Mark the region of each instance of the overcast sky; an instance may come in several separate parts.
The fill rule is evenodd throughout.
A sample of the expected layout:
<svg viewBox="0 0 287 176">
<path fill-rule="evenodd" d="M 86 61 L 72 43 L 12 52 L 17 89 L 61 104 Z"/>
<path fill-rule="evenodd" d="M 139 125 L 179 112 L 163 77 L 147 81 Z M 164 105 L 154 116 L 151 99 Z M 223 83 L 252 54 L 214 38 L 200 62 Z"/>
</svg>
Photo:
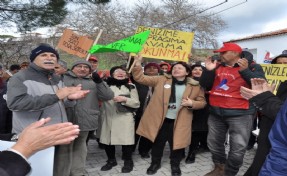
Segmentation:
<svg viewBox="0 0 287 176">
<path fill-rule="evenodd" d="M 223 12 L 219 13 L 226 22 L 228 26 L 225 30 L 221 32 L 219 38 L 218 36 L 218 41 L 221 42 L 248 36 L 281 29 L 287 28 L 287 0 L 248 0 L 247 2 Z M 245 2 L 245 0 L 228 0 L 228 2 L 218 7 L 209 10 L 209 12 L 218 12 L 224 9 L 226 9 L 240 3 Z M 189 0 L 195 2 L 201 3 L 203 8 L 207 8 L 226 1 L 224 0 Z M 133 4 L 137 0 L 128 0 L 129 4 Z M 113 1 L 117 1 L 124 2 L 126 5 L 127 0 L 111 0 Z M 152 2 L 161 1 L 159 0 L 153 0 Z M 0 34 L 4 34 L 3 33 L 0 29 Z"/>
<path fill-rule="evenodd" d="M 247 2 L 223 12 L 219 13 L 226 22 L 228 26 L 228 28 L 221 32 L 219 38 L 220 42 L 239 38 L 262 33 L 287 28 L 287 0 L 248 0 Z M 212 9 L 213 12 L 218 12 L 223 9 L 226 9 L 242 2 L 245 2 L 245 0 L 228 0 L 228 2 L 216 8 Z M 210 7 L 225 1 L 226 0 L 197 0 L 201 3 L 206 7 Z"/>
</svg>

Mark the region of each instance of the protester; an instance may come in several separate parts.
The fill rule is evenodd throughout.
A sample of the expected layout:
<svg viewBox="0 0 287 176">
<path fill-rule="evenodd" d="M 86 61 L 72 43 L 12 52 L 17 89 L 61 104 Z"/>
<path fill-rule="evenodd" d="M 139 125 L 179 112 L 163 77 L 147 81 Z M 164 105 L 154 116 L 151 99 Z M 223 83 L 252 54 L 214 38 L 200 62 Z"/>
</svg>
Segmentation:
<svg viewBox="0 0 287 176">
<path fill-rule="evenodd" d="M 79 125 L 81 131 L 80 132 L 79 137 L 70 144 L 70 150 L 69 155 L 72 160 L 64 161 L 66 165 L 71 165 L 69 175 L 83 175 L 87 174 L 85 170 L 85 166 L 87 154 L 87 147 L 86 142 L 89 132 L 96 130 L 98 125 L 99 107 L 99 100 L 104 101 L 111 100 L 114 96 L 113 91 L 104 83 L 95 71 L 90 78 L 90 74 L 92 71 L 92 67 L 90 63 L 84 60 L 80 60 L 73 63 L 70 71 L 65 74 L 63 79 L 65 86 L 72 86 L 76 85 L 81 84 L 83 90 L 89 90 L 89 94 L 84 98 L 77 100 L 75 106 L 66 108 L 68 120 L 74 124 Z"/>
<path fill-rule="evenodd" d="M 121 171 L 123 173 L 128 173 L 132 171 L 134 166 L 132 158 L 132 154 L 134 142 L 134 129 L 135 125 L 134 118 L 134 113 L 140 105 L 137 89 L 134 85 L 129 83 L 129 79 L 126 72 L 125 68 L 120 66 L 116 66 L 111 68 L 110 72 L 111 76 L 107 79 L 107 83 L 110 87 L 114 93 L 114 100 L 104 101 L 102 105 L 102 111 L 101 115 L 102 123 L 100 135 L 100 142 L 105 145 L 105 150 L 108 158 L 107 162 L 101 169 L 102 171 L 106 171 L 117 165 L 117 162 L 115 156 L 115 145 L 122 145 L 123 156 L 124 164 Z"/>
<path fill-rule="evenodd" d="M 21 69 L 20 66 L 21 65 L 15 64 L 11 65 L 9 68 L 9 70 L 7 70 L 7 73 L 11 76 L 12 76 L 16 73 Z"/>
<path fill-rule="evenodd" d="M 135 84 L 138 91 L 140 103 L 140 106 L 136 113 L 135 118 L 135 130 L 137 130 L 139 124 L 144 111 L 145 111 L 146 108 L 153 93 L 153 88 L 150 86 L 146 86 L 142 84 L 140 84 L 133 80 L 134 85 Z M 150 157 L 149 152 L 151 150 L 152 146 L 152 142 L 144 137 L 137 134 L 135 134 L 135 143 L 134 150 L 136 147 L 138 142 L 138 151 L 142 158 L 148 158 Z M 150 62 L 144 66 L 144 74 L 148 76 L 155 76 L 159 75 L 160 71 L 160 68 L 158 64 L 153 62 Z"/>
<path fill-rule="evenodd" d="M 88 60 L 88 61 L 92 66 L 92 72 L 97 72 L 98 66 L 98 58 L 95 56 L 90 56 Z"/>
<path fill-rule="evenodd" d="M 63 76 L 67 71 L 67 63 L 65 61 L 59 60 L 58 63 L 57 62 L 54 68 L 55 72 L 56 75 Z"/>
<path fill-rule="evenodd" d="M 76 87 L 65 87 L 63 83 L 57 75 L 53 74 L 55 65 L 59 59 L 59 55 L 57 51 L 47 44 L 42 44 L 32 50 L 30 57 L 31 63 L 27 69 L 22 70 L 11 78 L 8 83 L 7 100 L 7 105 L 13 112 L 13 133 L 21 133 L 24 129 L 26 127 L 32 123 L 44 117 L 53 117 L 49 123 L 49 125 L 68 121 L 65 109 L 65 106 L 73 106 L 75 102 L 69 100 L 84 98 L 89 91 L 85 90 L 81 90 L 81 86 L 73 85 Z M 68 155 L 68 145 L 55 146 L 54 169 L 54 176 L 63 176 L 67 175 L 67 171 L 68 169 L 66 163 L 60 162 L 67 159 Z"/>
<path fill-rule="evenodd" d="M 232 176 L 236 175 L 242 165 L 243 159 L 250 135 L 253 122 L 253 118 L 255 113 L 255 108 L 245 99 L 240 94 L 240 88 L 241 86 L 249 88 L 251 85 L 250 78 L 264 78 L 264 73 L 262 67 L 251 60 L 247 60 L 246 58 L 241 58 L 242 50 L 240 46 L 234 43 L 224 43 L 223 47 L 213 52 L 220 53 L 221 63 L 217 65 L 217 60 L 212 61 L 209 57 L 205 62 L 205 64 L 207 71 L 203 72 L 200 83 L 209 93 L 210 114 L 208 118 L 208 148 L 210 149 L 215 167 L 212 171 L 206 174 L 206 176 L 225 175 Z M 230 149 L 226 158 L 224 145 L 227 132 L 229 136 Z"/>
<path fill-rule="evenodd" d="M 30 63 L 25 61 L 26 62 L 22 62 L 20 65 L 21 70 L 27 69 Z"/>
<path fill-rule="evenodd" d="M 162 61 L 160 64 L 161 71 L 164 73 L 166 73 L 170 71 L 171 65 L 169 63 L 165 62 Z"/>
<path fill-rule="evenodd" d="M 258 90 L 251 91 L 259 86 L 252 85 L 252 90 L 245 88 L 241 88 L 241 93 L 243 97 L 248 97 L 249 101 L 256 106 L 261 115 L 260 126 L 260 132 L 257 139 L 258 144 L 255 156 L 252 163 L 244 175 L 245 176 L 257 176 L 270 150 L 271 146 L 268 136 L 276 117 L 277 113 L 279 110 L 281 104 L 286 100 L 287 96 L 287 81 L 283 81 L 279 86 L 276 95 L 277 96 L 273 95 L 273 91 L 270 87 L 270 91 L 261 92 L 256 94 L 255 96 L 253 92 Z M 281 54 L 272 60 L 271 64 L 287 64 L 287 54 Z M 281 100 L 281 103 L 276 107 L 275 99 Z M 261 85 L 267 81 L 262 80 L 263 83 L 256 82 L 256 85 Z M 274 102 L 271 104 L 273 98 Z"/>
<path fill-rule="evenodd" d="M 209 106 L 207 105 L 202 109 L 198 110 L 194 110 L 193 113 L 192 128 L 191 143 L 189 147 L 189 151 L 185 161 L 188 164 L 194 163 L 195 161 L 196 152 L 200 149 L 206 151 L 208 150 L 207 143 L 207 136 L 208 130 L 207 121 L 209 113 Z M 200 64 L 202 63 L 198 62 L 191 66 L 191 78 L 192 78 L 199 81 L 203 71 L 205 70 L 205 67 Z M 206 99 L 208 100 L 208 94 L 205 94 Z"/>
<path fill-rule="evenodd" d="M 7 86 L 7 82 L 11 76 L 0 66 L 0 133 L 3 134 L 7 133 L 11 133 L 12 129 L 12 112 L 8 109 L 6 101 Z"/>
<path fill-rule="evenodd" d="M 141 64 L 142 56 L 135 56 L 135 65 L 132 71 L 134 78 L 137 82 L 154 88 L 154 92 L 141 120 L 136 133 L 145 137 L 153 142 L 152 151 L 152 161 L 150 166 L 147 170 L 147 174 L 150 175 L 155 174 L 161 166 L 161 160 L 163 153 L 163 149 L 167 140 L 169 142 L 171 154 L 170 155 L 171 172 L 173 176 L 181 175 L 180 164 L 184 148 L 190 144 L 191 135 L 192 113 L 193 110 L 203 108 L 206 104 L 204 96 L 204 92 L 200 87 L 198 82 L 189 77 L 191 73 L 190 67 L 184 62 L 176 62 L 171 68 L 171 74 L 159 76 L 147 76 L 143 74 Z"/>
<path fill-rule="evenodd" d="M 26 175 L 31 171 L 31 167 L 27 159 L 34 154 L 39 151 L 56 145 L 63 144 L 67 144 L 77 138 L 80 130 L 78 126 L 68 122 L 56 124 L 46 126 L 44 125 L 52 119 L 47 117 L 46 119 L 42 119 L 31 124 L 25 128 L 19 136 L 18 141 L 9 149 L 0 152 L 0 176 L 22 176 Z"/>
</svg>

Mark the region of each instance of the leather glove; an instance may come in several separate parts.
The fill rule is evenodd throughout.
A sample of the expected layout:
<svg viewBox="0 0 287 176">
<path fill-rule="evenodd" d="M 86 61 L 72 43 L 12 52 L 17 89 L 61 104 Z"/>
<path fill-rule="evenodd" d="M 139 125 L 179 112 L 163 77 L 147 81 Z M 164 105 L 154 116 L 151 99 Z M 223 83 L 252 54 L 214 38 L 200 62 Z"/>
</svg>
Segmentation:
<svg viewBox="0 0 287 176">
<path fill-rule="evenodd" d="M 102 81 L 102 80 L 97 72 L 93 72 L 92 75 L 92 80 L 96 83 L 101 83 Z"/>
</svg>

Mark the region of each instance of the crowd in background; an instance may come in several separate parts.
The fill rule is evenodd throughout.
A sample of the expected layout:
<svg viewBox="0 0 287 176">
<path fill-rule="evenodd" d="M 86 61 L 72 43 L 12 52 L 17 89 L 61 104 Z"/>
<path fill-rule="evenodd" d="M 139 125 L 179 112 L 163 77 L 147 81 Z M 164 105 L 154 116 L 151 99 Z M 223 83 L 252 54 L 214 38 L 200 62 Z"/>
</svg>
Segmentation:
<svg viewBox="0 0 287 176">
<path fill-rule="evenodd" d="M 54 161 L 54 176 L 75 176 L 86 175 L 85 166 L 87 154 L 87 146 L 89 139 L 97 139 L 100 147 L 106 151 L 107 161 L 100 169 L 104 172 L 110 170 L 117 165 L 115 146 L 122 145 L 122 158 L 124 162 L 121 172 L 128 173 L 133 170 L 134 164 L 132 156 L 134 152 L 138 151 L 142 158 L 152 158 L 146 173 L 150 175 L 156 174 L 161 167 L 161 162 L 164 148 L 167 141 L 170 148 L 170 161 L 171 175 L 176 176 L 181 175 L 180 163 L 185 157 L 185 164 L 196 163 L 196 154 L 200 151 L 211 151 L 214 168 L 205 176 L 235 176 L 242 165 L 244 155 L 247 149 L 251 149 L 256 141 L 258 146 L 254 161 L 244 176 L 271 175 L 286 175 L 286 158 L 287 152 L 286 121 L 286 81 L 281 83 L 276 95 L 272 94 L 274 87 L 267 84 L 262 67 L 253 60 L 253 55 L 236 44 L 232 43 L 225 43 L 220 49 L 213 51 L 220 54 L 215 57 L 208 57 L 204 63 L 199 62 L 190 64 L 183 62 L 150 62 L 142 66 L 143 59 L 140 55 L 134 56 L 134 66 L 129 73 L 124 64 L 112 67 L 109 73 L 98 71 L 98 59 L 95 55 L 86 60 L 75 61 L 69 70 L 66 62 L 61 60 L 57 51 L 47 44 L 42 44 L 31 51 L 30 62 L 25 62 L 20 65 L 11 65 L 7 71 L 0 67 L 0 85 L 1 89 L 0 102 L 0 134 L 6 134 L 2 139 L 10 140 L 22 132 L 32 124 L 43 118 L 52 117 L 43 124 L 52 125 L 67 122 L 77 125 L 80 130 L 67 141 L 60 143 L 54 143 L 46 146 L 56 145 Z M 287 64 L 287 54 L 281 54 L 273 59 L 272 64 Z M 257 127 L 257 121 L 261 131 L 257 138 L 252 135 L 253 126 Z M 21 151 L 10 150 L 26 159 L 32 154 L 22 156 Z M 0 171 L 9 175 L 13 171 L 1 167 Z M 29 172 L 29 167 L 25 166 L 23 173 Z M 0 156 L 10 155 L 1 151 Z M 227 155 L 225 146 L 230 145 Z"/>
</svg>

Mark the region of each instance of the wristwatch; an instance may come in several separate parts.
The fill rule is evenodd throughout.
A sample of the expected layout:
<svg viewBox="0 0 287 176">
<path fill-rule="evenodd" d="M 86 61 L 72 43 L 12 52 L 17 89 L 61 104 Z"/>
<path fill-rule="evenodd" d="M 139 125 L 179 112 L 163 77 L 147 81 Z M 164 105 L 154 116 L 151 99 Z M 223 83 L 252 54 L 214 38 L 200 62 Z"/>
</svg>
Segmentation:
<svg viewBox="0 0 287 176">
<path fill-rule="evenodd" d="M 19 136 L 18 134 L 14 134 L 11 138 L 10 140 L 14 142 L 16 142 L 18 140 Z"/>
</svg>

